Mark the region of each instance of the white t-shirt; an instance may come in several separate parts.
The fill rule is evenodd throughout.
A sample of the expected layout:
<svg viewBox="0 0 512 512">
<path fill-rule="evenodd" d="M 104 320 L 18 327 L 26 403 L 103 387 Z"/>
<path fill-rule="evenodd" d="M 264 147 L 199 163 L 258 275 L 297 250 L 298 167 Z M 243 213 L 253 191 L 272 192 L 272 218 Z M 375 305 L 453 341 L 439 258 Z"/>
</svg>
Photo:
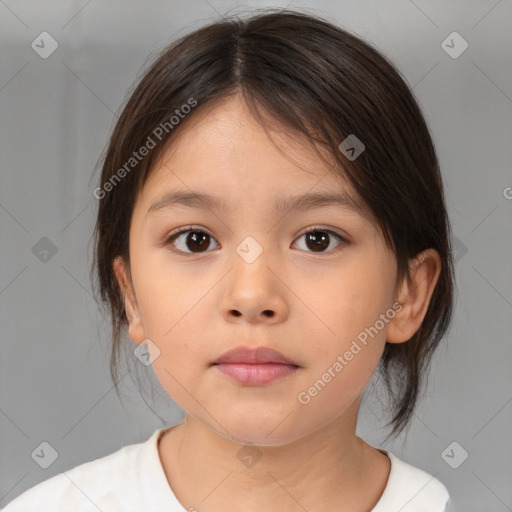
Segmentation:
<svg viewBox="0 0 512 512">
<path fill-rule="evenodd" d="M 167 429 L 163 428 L 155 431 L 147 441 L 126 446 L 111 454 L 77 466 L 54 476 L 32 487 L 13 500 L 4 508 L 4 512 L 105 512 L 188 512 L 176 498 L 167 480 L 158 452 L 158 437 Z M 371 512 L 444 512 L 449 498 L 446 488 L 436 479 L 427 473 L 402 461 L 389 452 L 381 449 L 391 459 L 391 470 L 383 495 Z"/>
</svg>

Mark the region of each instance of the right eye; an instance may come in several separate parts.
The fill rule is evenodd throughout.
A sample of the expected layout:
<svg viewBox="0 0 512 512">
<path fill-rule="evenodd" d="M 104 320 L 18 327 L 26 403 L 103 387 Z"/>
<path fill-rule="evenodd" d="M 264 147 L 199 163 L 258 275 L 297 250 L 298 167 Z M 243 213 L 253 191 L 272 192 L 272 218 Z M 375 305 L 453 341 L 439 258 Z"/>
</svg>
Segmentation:
<svg viewBox="0 0 512 512">
<path fill-rule="evenodd" d="M 188 254 L 207 252 L 208 247 L 211 245 L 211 240 L 216 240 L 206 232 L 200 229 L 192 227 L 189 227 L 172 233 L 168 236 L 165 242 L 165 245 L 170 245 L 173 252 Z"/>
</svg>

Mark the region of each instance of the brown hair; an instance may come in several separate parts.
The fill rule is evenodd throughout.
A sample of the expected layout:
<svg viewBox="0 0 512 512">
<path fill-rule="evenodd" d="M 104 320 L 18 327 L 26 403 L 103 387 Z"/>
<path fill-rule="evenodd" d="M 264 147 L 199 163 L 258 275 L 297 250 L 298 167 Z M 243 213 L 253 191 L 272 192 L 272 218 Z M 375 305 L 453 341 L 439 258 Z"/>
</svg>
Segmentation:
<svg viewBox="0 0 512 512">
<path fill-rule="evenodd" d="M 397 344 L 386 343 L 379 367 L 391 399 L 393 435 L 398 435 L 410 421 L 434 351 L 449 326 L 453 305 L 453 268 L 449 222 L 445 206 L 442 181 L 434 146 L 422 113 L 405 81 L 391 63 L 369 44 L 326 20 L 296 11 L 273 9 L 244 18 L 235 16 L 212 23 L 181 38 L 166 48 L 151 65 L 130 96 L 118 120 L 105 153 L 99 187 L 99 206 L 94 235 L 95 248 L 92 272 L 96 271 L 101 301 L 109 309 L 112 331 L 111 374 L 117 388 L 117 371 L 123 328 L 127 326 L 123 298 L 111 265 L 118 254 L 129 264 L 129 227 L 135 200 L 158 158 L 180 130 L 199 112 L 237 94 L 241 95 L 261 124 L 266 113 L 293 133 L 305 136 L 314 148 L 322 148 L 334 161 L 334 172 L 347 178 L 381 229 L 387 243 L 397 256 L 398 282 L 409 275 L 408 262 L 424 249 L 434 248 L 441 257 L 441 272 L 421 328 L 408 342 Z M 338 147 L 352 133 L 365 144 L 365 151 L 355 160 L 349 159 Z M 131 168 L 126 162 L 156 133 L 160 134 L 159 144 Z M 171 117 L 194 100 L 197 105 L 174 126 L 170 122 Z"/>
</svg>

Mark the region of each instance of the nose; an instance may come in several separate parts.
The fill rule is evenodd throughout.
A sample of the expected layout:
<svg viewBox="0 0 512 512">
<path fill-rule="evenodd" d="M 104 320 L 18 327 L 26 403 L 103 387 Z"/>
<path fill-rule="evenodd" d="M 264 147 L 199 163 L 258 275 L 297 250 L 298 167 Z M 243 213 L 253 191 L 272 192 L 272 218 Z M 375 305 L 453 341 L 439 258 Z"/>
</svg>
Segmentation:
<svg viewBox="0 0 512 512">
<path fill-rule="evenodd" d="M 286 295 L 287 289 L 282 280 L 278 277 L 279 273 L 275 260 L 271 261 L 271 257 L 264 252 L 254 261 L 249 263 L 235 253 L 233 259 L 233 268 L 228 276 L 226 289 L 221 303 L 222 313 L 227 322 L 247 322 L 252 324 L 259 323 L 273 324 L 285 321 L 289 313 Z"/>
</svg>

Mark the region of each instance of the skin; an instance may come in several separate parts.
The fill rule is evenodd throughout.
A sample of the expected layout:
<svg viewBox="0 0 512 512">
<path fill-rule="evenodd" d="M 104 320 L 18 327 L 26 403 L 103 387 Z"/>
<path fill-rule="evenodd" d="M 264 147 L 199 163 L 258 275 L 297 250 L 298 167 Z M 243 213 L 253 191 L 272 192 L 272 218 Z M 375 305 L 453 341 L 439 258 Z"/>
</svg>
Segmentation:
<svg viewBox="0 0 512 512">
<path fill-rule="evenodd" d="M 312 192 L 341 191 L 353 193 L 304 142 L 291 137 L 285 130 L 271 134 L 274 144 L 236 96 L 226 103 L 191 120 L 156 165 L 137 199 L 130 224 L 130 267 L 119 257 L 113 265 L 125 299 L 129 337 L 138 345 L 148 338 L 160 352 L 152 364 L 161 385 L 186 413 L 185 421 L 167 430 L 159 442 L 159 455 L 170 486 L 184 507 L 208 512 L 226 510 L 226 504 L 245 511 L 370 511 L 383 493 L 390 470 L 389 458 L 354 434 L 362 393 L 378 364 L 386 342 L 406 343 L 420 326 L 439 275 L 441 258 L 430 248 L 411 261 L 411 280 L 397 283 L 396 259 L 376 225 L 361 213 L 337 204 L 275 216 L 271 213 L 275 198 Z M 211 363 L 227 350 L 240 346 L 271 346 L 301 366 L 293 374 L 261 386 L 244 386 L 218 371 Z M 385 326 L 306 406 L 296 399 L 301 392 L 307 391 L 366 328 L 371 326 L 398 301 L 403 307 Z M 213 193 L 227 201 L 227 212 L 181 206 L 146 213 L 150 205 L 167 191 L 177 189 Z M 187 246 L 187 232 L 166 245 L 165 241 L 176 228 L 190 229 L 190 225 L 211 235 L 206 250 Z M 332 234 L 323 252 L 315 252 L 304 233 L 317 226 L 334 231 L 347 239 L 341 242 Z M 247 236 L 253 237 L 264 251 L 249 265 L 235 250 Z M 261 457 L 248 468 L 237 455 L 244 444 Z"/>
</svg>

